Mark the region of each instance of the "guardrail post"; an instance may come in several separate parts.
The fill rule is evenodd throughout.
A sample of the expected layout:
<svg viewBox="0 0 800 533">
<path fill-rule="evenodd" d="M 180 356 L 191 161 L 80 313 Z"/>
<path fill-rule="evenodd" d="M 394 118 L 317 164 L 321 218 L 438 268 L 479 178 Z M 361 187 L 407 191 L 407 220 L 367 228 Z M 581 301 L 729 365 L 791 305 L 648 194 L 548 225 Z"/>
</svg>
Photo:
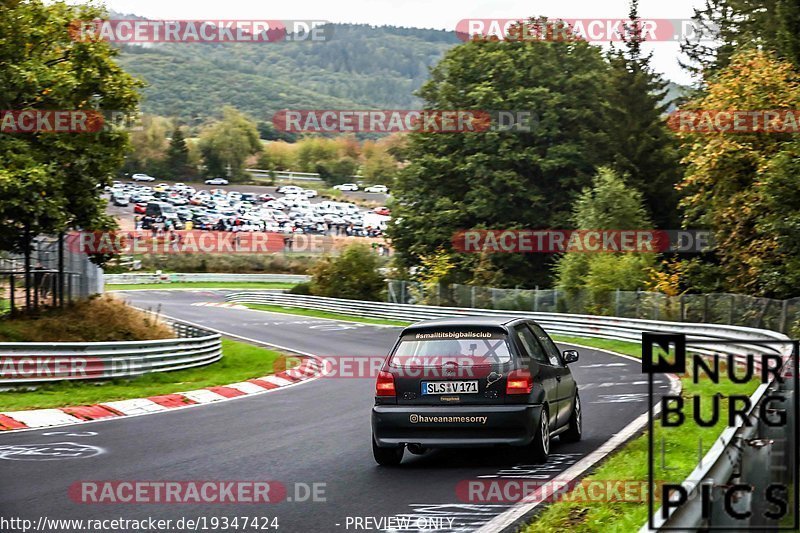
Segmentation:
<svg viewBox="0 0 800 533">
<path fill-rule="evenodd" d="M 641 308 L 640 295 L 640 291 L 638 288 L 636 291 L 636 297 L 635 316 L 636 318 L 640 318 Z"/>
<path fill-rule="evenodd" d="M 749 505 L 744 509 L 751 512 L 749 526 L 771 527 L 777 522 L 766 517 L 764 513 L 771 509 L 771 505 L 766 499 L 766 489 L 771 482 L 772 474 L 772 455 L 773 441 L 768 439 L 752 439 L 743 443 L 743 454 L 741 460 L 741 483 L 751 486 L 753 490 L 749 494 Z"/>
<path fill-rule="evenodd" d="M 788 333 L 788 300 L 784 299 L 782 302 L 780 323 L 780 327 L 779 331 L 782 333 Z"/>
<path fill-rule="evenodd" d="M 773 481 L 787 483 L 790 478 L 790 465 L 793 454 L 790 442 L 789 423 L 789 417 L 790 413 L 785 409 L 768 409 L 767 416 L 771 419 L 775 419 L 782 414 L 787 417 L 787 425 L 784 427 L 774 427 L 767 424 L 762 420 L 759 419 L 758 433 L 762 438 L 772 442 L 772 449 L 771 464 L 767 466 Z M 786 402 L 784 393 L 781 394 Z"/>
<path fill-rule="evenodd" d="M 539 304 L 539 287 L 540 286 L 536 285 L 534 291 L 533 306 L 533 310 L 534 312 L 538 312 Z"/>
<path fill-rule="evenodd" d="M 15 277 L 13 273 L 10 276 L 10 313 L 12 316 L 15 312 Z"/>
<path fill-rule="evenodd" d="M 736 519 L 727 512 L 724 505 L 725 499 L 725 493 L 729 485 L 721 484 L 721 480 L 712 488 L 712 499 L 713 503 L 712 507 L 710 520 L 705 523 L 700 523 L 698 529 L 691 528 L 695 531 L 701 529 L 705 526 L 713 526 L 719 528 L 737 528 L 743 525 L 741 520 Z M 742 491 L 738 493 L 742 497 L 731 502 L 731 506 L 733 510 L 740 513 L 744 513 L 751 509 L 751 493 Z"/>
</svg>

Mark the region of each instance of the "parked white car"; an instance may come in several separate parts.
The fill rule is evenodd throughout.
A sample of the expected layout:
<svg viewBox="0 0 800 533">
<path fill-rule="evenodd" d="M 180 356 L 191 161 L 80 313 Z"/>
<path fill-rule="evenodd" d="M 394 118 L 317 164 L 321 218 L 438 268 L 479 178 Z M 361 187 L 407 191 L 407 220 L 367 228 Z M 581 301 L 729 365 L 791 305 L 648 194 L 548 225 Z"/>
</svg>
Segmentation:
<svg viewBox="0 0 800 533">
<path fill-rule="evenodd" d="M 228 185 L 229 181 L 223 178 L 219 177 L 210 179 L 204 181 L 204 183 L 210 185 Z"/>
<path fill-rule="evenodd" d="M 359 189 L 358 185 L 354 183 L 345 183 L 343 184 L 337 185 L 333 187 L 334 189 L 342 191 L 358 191 Z"/>
<path fill-rule="evenodd" d="M 318 196 L 318 194 L 316 190 L 312 189 L 303 189 L 301 194 L 302 194 L 307 198 L 314 198 Z"/>
<path fill-rule="evenodd" d="M 388 188 L 384 185 L 382 185 L 378 184 L 380 185 L 375 185 L 369 186 L 364 189 L 364 192 L 371 193 L 388 193 Z"/>
<path fill-rule="evenodd" d="M 300 194 L 304 191 L 301 187 L 290 185 L 281 186 L 276 189 L 276 193 L 287 194 Z"/>
<path fill-rule="evenodd" d="M 138 174 L 133 174 L 132 177 L 133 181 L 142 182 L 151 182 L 155 181 L 156 178 L 142 173 L 136 173 Z"/>
</svg>

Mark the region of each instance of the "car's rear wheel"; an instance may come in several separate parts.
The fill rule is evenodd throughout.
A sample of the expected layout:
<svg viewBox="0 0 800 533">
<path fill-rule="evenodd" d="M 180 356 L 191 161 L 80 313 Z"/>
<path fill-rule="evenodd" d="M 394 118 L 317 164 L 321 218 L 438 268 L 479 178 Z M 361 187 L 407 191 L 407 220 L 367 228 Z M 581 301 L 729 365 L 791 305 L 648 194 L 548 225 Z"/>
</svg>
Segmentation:
<svg viewBox="0 0 800 533">
<path fill-rule="evenodd" d="M 547 409 L 543 407 L 540 417 L 538 429 L 530 446 L 532 458 L 536 461 L 541 462 L 546 462 L 549 455 L 550 447 L 550 436 L 549 417 Z"/>
<path fill-rule="evenodd" d="M 372 445 L 373 457 L 378 464 L 382 466 L 396 466 L 401 463 L 404 453 L 405 446 L 403 446 L 384 448 L 378 446 L 374 438 L 372 440 Z"/>
<path fill-rule="evenodd" d="M 576 393 L 573 410 L 572 414 L 569 421 L 568 429 L 561 435 L 561 439 L 565 442 L 576 442 L 581 440 L 582 436 L 582 410 L 579 395 Z"/>
</svg>

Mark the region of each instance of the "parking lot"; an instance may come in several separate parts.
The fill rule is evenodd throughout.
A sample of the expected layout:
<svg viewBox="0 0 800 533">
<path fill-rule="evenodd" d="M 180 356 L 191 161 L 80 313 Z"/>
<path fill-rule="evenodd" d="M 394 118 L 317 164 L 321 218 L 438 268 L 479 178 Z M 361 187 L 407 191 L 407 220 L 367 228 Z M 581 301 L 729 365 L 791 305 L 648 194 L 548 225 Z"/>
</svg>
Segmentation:
<svg viewBox="0 0 800 533">
<path fill-rule="evenodd" d="M 288 234 L 304 233 L 356 238 L 361 237 L 382 238 L 390 218 L 388 209 L 362 207 L 353 202 L 384 204 L 388 198 L 387 194 L 343 191 L 343 201 L 336 201 L 320 197 L 314 190 L 298 186 L 212 185 L 163 181 L 148 182 L 118 181 L 106 189 L 109 204 L 108 211 L 119 220 L 121 229 L 147 229 L 180 230 L 185 229 L 245 232 L 272 232 Z"/>
</svg>

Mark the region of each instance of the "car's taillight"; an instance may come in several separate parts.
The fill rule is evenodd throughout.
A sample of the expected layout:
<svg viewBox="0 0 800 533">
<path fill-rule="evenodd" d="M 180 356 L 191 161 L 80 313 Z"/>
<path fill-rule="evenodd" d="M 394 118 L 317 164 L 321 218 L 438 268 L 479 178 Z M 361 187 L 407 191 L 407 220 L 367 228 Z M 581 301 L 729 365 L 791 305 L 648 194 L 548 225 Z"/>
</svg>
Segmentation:
<svg viewBox="0 0 800 533">
<path fill-rule="evenodd" d="M 396 394 L 393 374 L 381 370 L 378 374 L 376 384 L 376 396 L 395 396 Z"/>
<path fill-rule="evenodd" d="M 518 394 L 528 394 L 532 391 L 533 385 L 533 379 L 528 370 L 515 370 L 508 374 L 506 392 L 507 395 Z"/>
</svg>

